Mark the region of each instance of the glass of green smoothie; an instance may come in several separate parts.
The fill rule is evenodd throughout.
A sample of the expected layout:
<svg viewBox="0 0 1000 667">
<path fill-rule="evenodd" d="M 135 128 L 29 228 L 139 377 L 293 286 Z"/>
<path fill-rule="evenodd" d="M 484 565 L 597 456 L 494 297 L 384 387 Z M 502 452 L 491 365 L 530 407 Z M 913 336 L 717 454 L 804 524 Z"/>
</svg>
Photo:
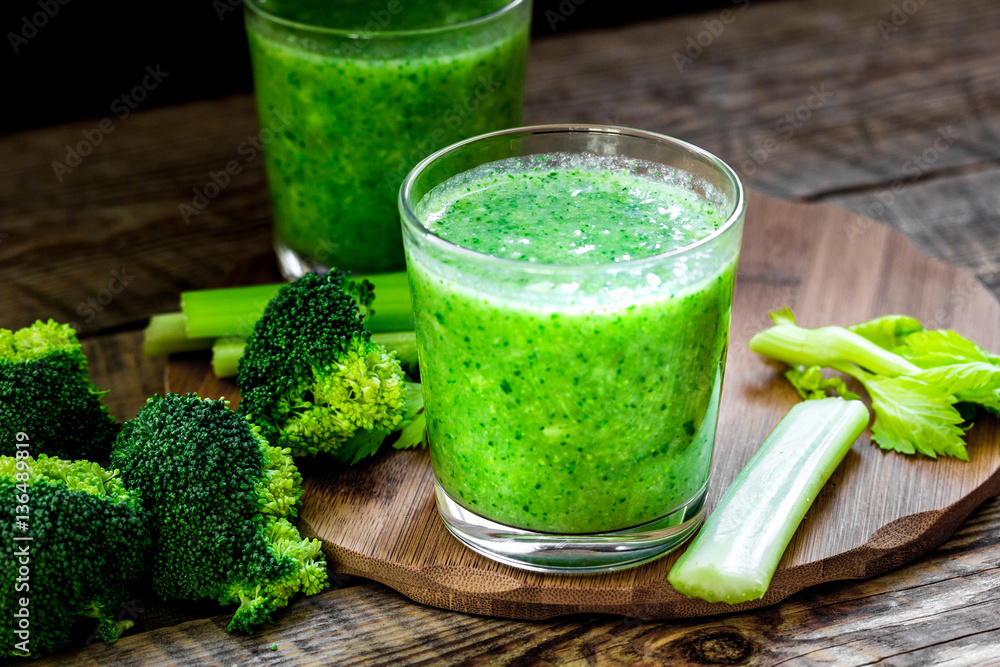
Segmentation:
<svg viewBox="0 0 1000 667">
<path fill-rule="evenodd" d="M 702 149 L 663 135 L 618 127 L 561 125 L 510 129 L 459 142 L 422 160 L 404 180 L 399 197 L 439 513 L 450 532 L 469 547 L 495 560 L 537 572 L 602 573 L 655 559 L 683 543 L 702 522 L 722 384 L 745 204 L 745 189 L 732 169 Z"/>
<path fill-rule="evenodd" d="M 520 124 L 531 0 L 245 0 L 245 16 L 262 138 L 270 139 L 263 147 L 275 234 L 275 247 L 282 273 L 290 279 L 309 271 L 334 267 L 368 273 L 402 270 L 405 265 L 396 202 L 399 186 L 408 171 L 426 155 L 460 139 Z"/>
</svg>

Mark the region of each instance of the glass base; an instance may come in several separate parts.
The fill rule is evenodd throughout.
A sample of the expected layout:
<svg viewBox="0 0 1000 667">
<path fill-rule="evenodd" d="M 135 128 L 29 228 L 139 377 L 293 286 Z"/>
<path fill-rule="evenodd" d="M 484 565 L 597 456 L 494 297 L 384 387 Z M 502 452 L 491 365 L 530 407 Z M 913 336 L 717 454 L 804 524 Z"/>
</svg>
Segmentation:
<svg viewBox="0 0 1000 667">
<path fill-rule="evenodd" d="M 274 242 L 274 247 L 280 272 L 286 280 L 291 281 L 309 272 L 326 273 L 330 268 L 289 247 L 279 238 L 275 235 Z"/>
<path fill-rule="evenodd" d="M 661 557 L 681 545 L 695 533 L 704 520 L 707 483 L 687 504 L 664 516 L 642 525 L 608 533 L 562 535 L 529 531 L 499 524 L 470 511 L 455 500 L 435 480 L 435 495 L 440 516 L 450 533 L 468 547 L 486 557 L 516 568 L 544 573 L 583 574 L 610 572 L 634 567 Z"/>
</svg>

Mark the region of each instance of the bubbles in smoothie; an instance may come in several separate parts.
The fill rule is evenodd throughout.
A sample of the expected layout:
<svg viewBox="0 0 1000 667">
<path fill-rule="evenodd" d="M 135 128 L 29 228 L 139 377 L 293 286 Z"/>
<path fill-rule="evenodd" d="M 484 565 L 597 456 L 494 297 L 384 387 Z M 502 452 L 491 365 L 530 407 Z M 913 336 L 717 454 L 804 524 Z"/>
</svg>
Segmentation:
<svg viewBox="0 0 1000 667">
<path fill-rule="evenodd" d="M 488 163 L 458 175 L 432 189 L 418 204 L 416 213 L 430 232 L 458 245 L 499 258 L 559 265 L 586 265 L 616 263 L 648 257 L 684 248 L 721 228 L 728 216 L 721 206 L 690 189 L 692 174 L 652 162 L 614 156 L 555 153 L 520 157 Z"/>
</svg>

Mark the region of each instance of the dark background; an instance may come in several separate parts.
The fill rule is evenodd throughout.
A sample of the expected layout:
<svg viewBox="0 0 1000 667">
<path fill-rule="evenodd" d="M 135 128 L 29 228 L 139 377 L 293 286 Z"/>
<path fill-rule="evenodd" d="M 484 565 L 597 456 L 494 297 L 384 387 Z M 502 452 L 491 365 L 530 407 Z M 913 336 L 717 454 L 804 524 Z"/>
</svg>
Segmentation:
<svg viewBox="0 0 1000 667">
<path fill-rule="evenodd" d="M 4 88 L 10 97 L 0 107 L 0 134 L 84 118 L 108 116 L 123 108 L 121 98 L 147 77 L 147 66 L 166 74 L 164 80 L 133 106 L 140 109 L 249 91 L 252 85 L 240 0 L 177 0 L 162 2 L 79 0 L 7 0 L 0 3 L 0 25 L 4 38 L 0 48 Z M 636 2 L 605 0 L 535 0 L 533 39 L 542 39 L 555 33 L 613 26 L 657 17 L 745 3 L 750 0 L 693 0 L 689 2 Z"/>
</svg>

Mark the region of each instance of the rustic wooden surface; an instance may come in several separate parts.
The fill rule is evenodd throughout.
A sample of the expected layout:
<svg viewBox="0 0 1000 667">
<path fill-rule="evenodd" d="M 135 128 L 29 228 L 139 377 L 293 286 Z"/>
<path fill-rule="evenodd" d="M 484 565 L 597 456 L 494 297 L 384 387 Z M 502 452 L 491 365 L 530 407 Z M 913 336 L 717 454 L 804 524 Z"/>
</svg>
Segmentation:
<svg viewBox="0 0 1000 667">
<path fill-rule="evenodd" d="M 981 418 L 967 437 L 970 462 L 896 456 L 879 450 L 865 433 L 828 481 L 786 551 L 764 598 L 736 606 L 688 598 L 667 585 L 665 578 L 680 552 L 635 569 L 597 576 L 556 576 L 522 571 L 489 560 L 463 546 L 447 532 L 437 515 L 433 494 L 433 476 L 427 451 L 389 452 L 355 466 L 324 465 L 321 458 L 302 466 L 305 492 L 298 525 L 308 535 L 320 538 L 336 572 L 380 581 L 418 602 L 448 609 L 511 618 L 536 620 L 573 613 L 602 612 L 650 620 L 711 615 L 771 605 L 806 587 L 831 581 L 877 575 L 901 565 L 943 542 L 975 506 L 1000 492 L 1000 429 L 995 418 Z M 906 312 L 934 326 L 958 330 L 990 349 L 1000 349 L 1000 304 L 968 273 L 919 253 L 903 235 L 878 222 L 827 205 L 797 204 L 750 193 L 732 323 L 732 333 L 707 505 L 708 513 L 772 428 L 799 398 L 781 376 L 781 366 L 764 361 L 746 347 L 750 336 L 768 326 L 767 312 L 785 306 L 791 306 L 804 325 L 837 322 L 847 324 L 894 312 Z M 238 389 L 232 380 L 216 380 L 204 354 L 169 361 L 165 379 L 169 391 L 230 398 L 238 405 Z M 256 261 L 226 281 L 241 284 L 273 280 L 273 261 Z"/>
<path fill-rule="evenodd" d="M 734 3 L 731 17 L 718 10 L 606 31 L 566 34 L 561 27 L 532 46 L 525 112 L 525 122 L 609 122 L 666 132 L 703 146 L 733 164 L 753 190 L 785 199 L 835 204 L 889 222 L 926 253 L 974 272 L 996 297 L 1000 292 L 1000 34 L 1000 16 L 990 0 L 873 3 L 856 0 L 756 2 Z M 810 588 L 771 608 L 702 620 L 647 623 L 621 617 L 584 615 L 544 622 L 519 622 L 441 611 L 415 604 L 381 585 L 341 581 L 343 587 L 293 604 L 275 625 L 249 638 L 228 636 L 215 606 L 167 604 L 139 594 L 128 610 L 138 626 L 115 646 L 93 646 L 34 664 L 164 665 L 219 664 L 770 664 L 1000 664 L 1000 500 L 993 498 L 971 514 L 950 540 L 913 563 L 878 578 Z M 163 381 L 163 361 L 138 357 L 139 329 L 151 313 L 175 309 L 177 291 L 211 285 L 244 259 L 269 250 L 268 212 L 260 161 L 251 162 L 200 215 L 186 225 L 177 210 L 237 153 L 238 144 L 257 131 L 251 99 L 241 96 L 131 114 L 72 172 L 57 180 L 51 167 L 98 119 L 0 137 L 0 326 L 19 327 L 46 316 L 75 322 L 86 337 L 97 381 L 117 388 L 108 399 L 115 414 L 128 418 Z M 680 72 L 673 58 L 700 37 L 707 45 Z M 720 33 L 713 21 L 732 18 Z M 706 22 L 719 34 L 705 38 Z"/>
</svg>

